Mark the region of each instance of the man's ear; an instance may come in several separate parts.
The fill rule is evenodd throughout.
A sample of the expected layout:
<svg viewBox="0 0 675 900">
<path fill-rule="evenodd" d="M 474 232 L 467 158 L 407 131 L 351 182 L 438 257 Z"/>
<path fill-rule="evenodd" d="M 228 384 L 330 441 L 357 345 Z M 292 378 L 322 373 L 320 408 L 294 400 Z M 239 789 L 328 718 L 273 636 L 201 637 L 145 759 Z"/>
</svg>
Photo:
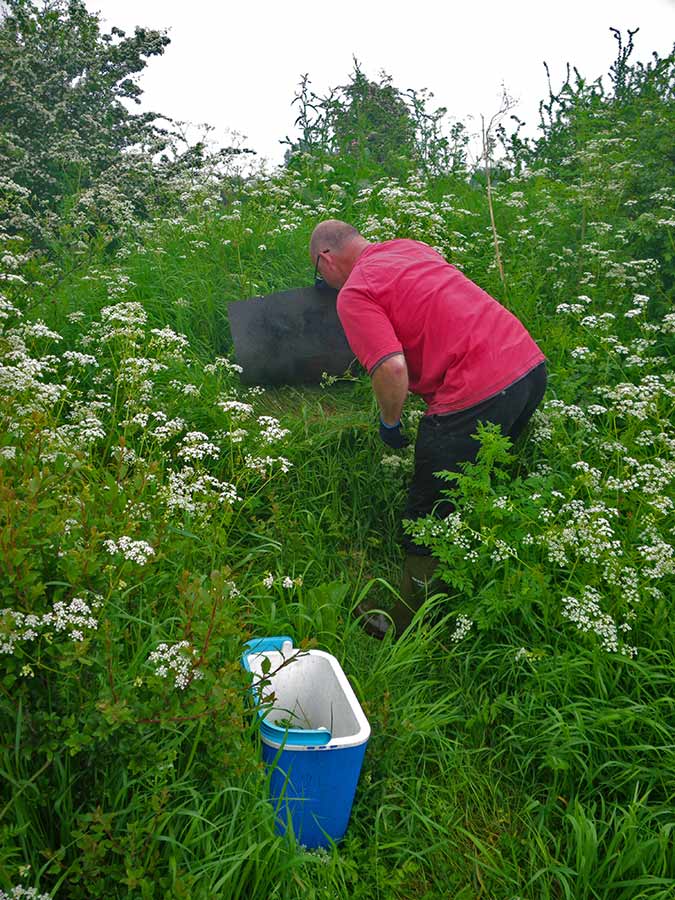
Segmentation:
<svg viewBox="0 0 675 900">
<path fill-rule="evenodd" d="M 336 260 L 334 254 L 330 250 L 322 251 L 322 260 L 321 264 L 324 272 L 332 274 L 336 273 Z"/>
</svg>

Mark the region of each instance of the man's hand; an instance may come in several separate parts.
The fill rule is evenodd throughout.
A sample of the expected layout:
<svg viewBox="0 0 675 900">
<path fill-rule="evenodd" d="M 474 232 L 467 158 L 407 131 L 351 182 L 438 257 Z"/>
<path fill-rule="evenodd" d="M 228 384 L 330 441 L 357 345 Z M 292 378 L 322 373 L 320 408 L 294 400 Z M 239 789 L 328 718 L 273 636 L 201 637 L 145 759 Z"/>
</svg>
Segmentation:
<svg viewBox="0 0 675 900">
<path fill-rule="evenodd" d="M 394 449 L 402 449 L 406 447 L 410 444 L 410 440 L 402 433 L 400 420 L 395 424 L 390 426 L 384 423 L 380 417 L 379 433 L 383 442 Z"/>
</svg>

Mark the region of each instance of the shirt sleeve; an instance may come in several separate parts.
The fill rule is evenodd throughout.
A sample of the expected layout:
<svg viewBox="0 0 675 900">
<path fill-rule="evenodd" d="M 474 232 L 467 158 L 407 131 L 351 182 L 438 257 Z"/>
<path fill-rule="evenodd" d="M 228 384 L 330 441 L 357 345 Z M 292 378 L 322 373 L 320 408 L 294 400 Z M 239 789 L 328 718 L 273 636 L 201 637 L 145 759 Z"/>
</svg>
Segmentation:
<svg viewBox="0 0 675 900">
<path fill-rule="evenodd" d="M 337 303 L 337 313 L 351 349 L 365 369 L 370 373 L 384 357 L 403 352 L 403 348 L 385 311 L 363 290 L 351 288 L 340 290 Z"/>
</svg>

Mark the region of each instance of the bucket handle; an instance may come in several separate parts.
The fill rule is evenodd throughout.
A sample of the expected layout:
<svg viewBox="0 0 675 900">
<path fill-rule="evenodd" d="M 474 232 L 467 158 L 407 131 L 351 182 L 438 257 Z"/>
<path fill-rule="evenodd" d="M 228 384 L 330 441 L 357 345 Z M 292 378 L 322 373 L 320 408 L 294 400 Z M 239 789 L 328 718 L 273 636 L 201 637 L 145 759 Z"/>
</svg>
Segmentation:
<svg viewBox="0 0 675 900">
<path fill-rule="evenodd" d="M 293 648 L 293 639 L 289 636 L 281 635 L 259 638 L 254 638 L 246 642 L 244 646 L 248 648 L 242 655 L 242 664 L 245 670 L 249 672 L 251 671 L 248 659 L 248 655 L 256 653 L 263 653 L 271 651 L 281 651 L 285 643 L 288 644 Z"/>
</svg>

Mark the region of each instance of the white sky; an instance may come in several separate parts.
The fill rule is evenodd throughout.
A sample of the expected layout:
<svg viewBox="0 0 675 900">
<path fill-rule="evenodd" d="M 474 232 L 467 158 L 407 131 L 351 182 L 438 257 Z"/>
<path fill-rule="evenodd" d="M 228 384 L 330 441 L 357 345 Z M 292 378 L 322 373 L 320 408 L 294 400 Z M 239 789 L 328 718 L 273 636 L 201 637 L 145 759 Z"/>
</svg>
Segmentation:
<svg viewBox="0 0 675 900">
<path fill-rule="evenodd" d="M 370 79 L 385 70 L 398 88 L 429 88 L 434 94 L 433 106 L 446 106 L 450 115 L 474 131 L 499 108 L 502 82 L 519 103 L 514 112 L 527 121 L 527 131 L 533 133 L 538 120 L 538 101 L 548 96 L 543 60 L 549 63 L 554 89 L 561 85 L 568 60 L 589 80 L 606 73 L 616 54 L 616 43 L 609 31 L 610 25 L 624 31 L 639 27 L 633 58 L 647 62 L 653 50 L 668 55 L 675 41 L 675 0 L 509 0 L 420 0 L 399 4 L 377 0 L 337 0 L 311 3 L 306 0 L 259 0 L 255 2 L 203 0 L 85 0 L 90 11 L 100 11 L 106 32 L 115 24 L 131 33 L 135 25 L 168 30 L 171 41 L 162 58 L 152 58 L 139 82 L 145 92 L 140 110 L 151 109 L 178 119 L 215 125 L 214 138 L 228 144 L 227 129 L 246 135 L 246 145 L 274 163 L 282 162 L 284 148 L 278 140 L 294 132 L 295 107 L 290 106 L 302 73 L 309 73 L 314 90 L 321 95 L 333 86 L 347 83 L 355 55 Z"/>
</svg>

